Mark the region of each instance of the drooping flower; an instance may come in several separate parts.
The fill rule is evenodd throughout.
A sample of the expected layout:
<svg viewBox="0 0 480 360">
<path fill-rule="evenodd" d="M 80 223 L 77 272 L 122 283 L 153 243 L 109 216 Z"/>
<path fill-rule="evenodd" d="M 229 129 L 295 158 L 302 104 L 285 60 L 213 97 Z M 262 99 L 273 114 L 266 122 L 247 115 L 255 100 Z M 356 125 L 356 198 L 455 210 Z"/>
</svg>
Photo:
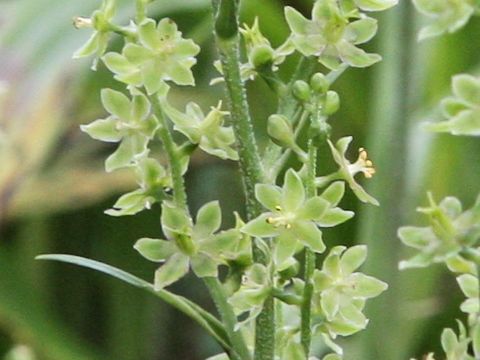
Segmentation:
<svg viewBox="0 0 480 360">
<path fill-rule="evenodd" d="M 413 0 L 416 7 L 420 12 L 433 19 L 432 23 L 421 30 L 419 36 L 420 40 L 437 36 L 447 32 L 452 33 L 458 30 L 464 26 L 475 12 L 476 8 L 474 1 L 468 0 Z"/>
<path fill-rule="evenodd" d="M 103 0 L 100 8 L 94 12 L 90 18 L 80 17 L 74 18 L 74 26 L 77 28 L 93 28 L 94 32 L 84 45 L 74 53 L 73 58 L 78 58 L 87 57 L 95 54 L 96 56 L 92 68 L 96 69 L 98 59 L 104 54 L 107 49 L 111 33 L 111 29 L 110 22 L 113 18 L 115 16 L 116 6 L 115 0 Z"/>
<path fill-rule="evenodd" d="M 221 232 L 217 232 L 221 224 L 221 211 L 217 201 L 205 205 L 198 211 L 195 224 L 185 211 L 165 201 L 162 207 L 162 228 L 167 240 L 145 238 L 138 240 L 134 247 L 143 256 L 151 261 L 165 263 L 155 272 L 155 289 L 161 289 L 177 281 L 187 274 L 191 266 L 194 273 L 199 277 L 218 277 L 218 265 L 225 264 L 222 252 L 231 252 L 231 247 L 235 248 L 236 244 L 241 238 L 240 231 L 233 229 Z"/>
<path fill-rule="evenodd" d="M 157 93 L 162 87 L 165 81 L 171 81 L 179 85 L 194 85 L 194 79 L 191 68 L 196 62 L 195 56 L 199 53 L 200 49 L 192 40 L 182 38 L 182 33 L 178 30 L 176 24 L 170 19 L 164 18 L 157 25 L 153 19 L 145 19 L 138 27 L 139 44 L 129 43 L 124 47 L 121 54 L 113 52 L 108 53 L 102 58 L 108 68 L 114 73 L 117 80 L 136 87 L 144 86 L 149 94 Z"/>
<path fill-rule="evenodd" d="M 304 186 L 299 176 L 295 171 L 290 169 L 286 172 L 283 188 L 273 185 L 259 184 L 256 188 L 256 196 L 259 202 L 269 211 L 252 220 L 243 227 L 242 231 L 252 236 L 261 237 L 276 237 L 274 255 L 277 269 L 284 269 L 292 265 L 293 255 L 305 246 L 318 253 L 324 252 L 325 248 L 322 238 L 322 233 L 319 227 L 328 227 L 335 226 L 348 220 L 353 216 L 352 212 L 343 210 L 337 207 L 344 193 L 344 185 L 340 182 L 332 184 L 322 195 L 306 199 Z"/>
<path fill-rule="evenodd" d="M 461 256 L 460 252 L 465 247 L 471 247 L 477 242 L 480 237 L 480 197 L 477 201 L 473 208 L 464 212 L 462 210 L 462 206 L 459 200 L 453 197 L 448 197 L 441 201 L 440 204 L 436 204 L 430 193 L 429 198 L 430 206 L 427 208 L 419 208 L 418 211 L 428 216 L 430 225 L 426 227 L 422 227 L 406 226 L 399 229 L 398 236 L 405 245 L 419 250 L 419 254 L 406 261 L 400 262 L 400 268 L 425 267 L 433 263 L 446 262 L 452 271 L 458 272 L 475 273 L 475 267 L 468 261 Z"/>
<path fill-rule="evenodd" d="M 359 185 L 355 179 L 355 177 L 358 173 L 362 173 L 368 179 L 372 178 L 376 171 L 371 160 L 368 159 L 367 151 L 363 148 L 359 148 L 359 155 L 356 162 L 352 163 L 346 158 L 346 152 L 352 140 L 352 137 L 344 137 L 337 141 L 335 145 L 328 139 L 328 143 L 335 161 L 339 166 L 339 171 L 327 176 L 317 178 L 316 181 L 317 186 L 323 186 L 333 180 L 343 179 L 347 182 L 349 186 L 358 198 L 363 202 L 375 205 L 379 205 L 378 201 L 370 195 Z"/>
<path fill-rule="evenodd" d="M 313 7 L 311 20 L 306 18 L 299 12 L 291 7 L 286 7 L 285 14 L 288 23 L 292 31 L 291 39 L 297 50 L 306 56 L 317 56 L 320 63 L 333 70 L 338 69 L 342 63 L 355 67 L 368 67 L 381 60 L 380 56 L 376 54 L 369 54 L 356 46 L 370 40 L 377 33 L 377 21 L 364 15 L 359 19 L 352 21 L 344 14 L 337 0 L 317 0 Z"/>
<path fill-rule="evenodd" d="M 120 92 L 109 89 L 103 89 L 101 95 L 103 106 L 111 115 L 105 119 L 97 120 L 90 124 L 81 126 L 82 131 L 88 133 L 92 138 L 107 142 L 120 142 L 119 146 L 115 152 L 106 159 L 106 170 L 110 172 L 116 169 L 132 165 L 135 158 L 146 152 L 148 143 L 153 137 L 159 126 L 157 120 L 151 113 L 151 107 L 148 100 L 144 95 L 138 94 L 134 95 L 131 100 L 126 96 Z"/>
<path fill-rule="evenodd" d="M 461 74 L 453 77 L 452 82 L 453 96 L 443 100 L 441 104 L 443 115 L 449 120 L 441 122 L 428 124 L 428 129 L 439 132 L 448 132 L 454 135 L 467 135 L 480 136 L 480 78 L 465 74 Z"/>
</svg>

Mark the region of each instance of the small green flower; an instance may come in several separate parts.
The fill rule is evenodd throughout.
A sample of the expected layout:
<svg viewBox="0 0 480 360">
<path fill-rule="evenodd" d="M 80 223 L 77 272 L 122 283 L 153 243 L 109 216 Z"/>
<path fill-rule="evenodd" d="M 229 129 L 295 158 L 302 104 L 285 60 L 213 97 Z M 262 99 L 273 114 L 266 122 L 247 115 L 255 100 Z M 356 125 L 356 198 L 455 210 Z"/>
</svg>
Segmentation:
<svg viewBox="0 0 480 360">
<path fill-rule="evenodd" d="M 429 193 L 429 198 L 430 206 L 427 208 L 419 208 L 418 211 L 425 214 L 429 217 L 430 226 L 424 227 L 418 227 L 408 226 L 400 228 L 398 232 L 398 236 L 405 245 L 418 249 L 420 253 L 407 261 L 403 261 L 399 264 L 401 269 L 417 267 L 425 267 L 433 263 L 446 262 L 451 269 L 456 272 L 476 272 L 472 268 L 472 264 L 461 257 L 459 252 L 465 247 L 470 247 L 474 245 L 480 237 L 480 197 L 477 201 L 473 208 L 462 213 L 462 206 L 459 200 L 453 197 L 446 197 L 438 206 Z"/>
<path fill-rule="evenodd" d="M 166 170 L 154 159 L 145 156 L 137 161 L 135 169 L 138 184 L 141 188 L 123 195 L 118 200 L 114 205 L 112 209 L 107 210 L 106 214 L 113 216 L 118 216 L 133 215 L 145 209 L 150 209 L 153 204 L 161 201 L 167 197 L 165 193 L 164 189 L 171 186 L 171 179 L 167 174 Z"/>
<path fill-rule="evenodd" d="M 344 194 L 344 184 L 339 182 L 332 184 L 322 195 L 306 199 L 304 186 L 298 174 L 291 169 L 286 172 L 283 188 L 274 185 L 260 184 L 256 186 L 256 196 L 259 202 L 270 211 L 261 215 L 244 226 L 241 230 L 249 235 L 262 238 L 267 237 L 276 237 L 274 256 L 277 269 L 282 270 L 288 268 L 293 262 L 293 255 L 305 246 L 318 253 L 322 253 L 326 249 L 322 239 L 322 233 L 318 227 L 331 227 L 342 223 L 353 217 L 353 212 L 341 210 L 337 206 Z"/>
<path fill-rule="evenodd" d="M 352 22 L 345 16 L 336 0 L 317 0 L 313 8 L 311 20 L 307 19 L 300 13 L 292 7 L 286 7 L 285 12 L 287 21 L 292 31 L 291 39 L 297 50 L 306 56 L 317 56 L 321 63 L 332 70 L 336 69 L 343 63 L 356 67 L 368 67 L 381 60 L 380 56 L 376 54 L 369 54 L 356 46 L 370 40 L 377 33 L 377 21 L 364 15 Z"/>
<path fill-rule="evenodd" d="M 165 18 L 156 25 L 153 19 L 145 19 L 138 27 L 139 44 L 129 43 L 123 48 L 122 54 L 112 52 L 108 53 L 102 58 L 108 68 L 114 73 L 117 80 L 136 87 L 144 86 L 149 94 L 157 93 L 162 87 L 165 81 L 171 81 L 179 85 L 194 85 L 194 79 L 191 68 L 196 62 L 195 56 L 199 53 L 200 49 L 192 40 L 182 39 L 182 33 L 178 31 L 176 24 L 171 19 Z"/>
<path fill-rule="evenodd" d="M 421 30 L 419 36 L 420 40 L 440 35 L 444 33 L 452 33 L 458 30 L 464 26 L 474 14 L 476 9 L 475 2 L 472 0 L 413 0 L 416 7 L 420 12 L 433 19 L 432 23 Z"/>
<path fill-rule="evenodd" d="M 464 274 L 457 277 L 457 281 L 462 291 L 467 298 L 461 305 L 460 308 L 462 311 L 470 315 L 476 315 L 480 312 L 479 301 L 479 282 L 477 277 L 470 274 Z"/>
<path fill-rule="evenodd" d="M 468 351 L 471 340 L 467 335 L 466 329 L 462 323 L 458 322 L 459 328 L 459 333 L 458 337 L 452 329 L 445 329 L 442 333 L 441 339 L 442 347 L 446 355 L 446 360 L 474 360 L 475 358 L 467 353 Z"/>
<path fill-rule="evenodd" d="M 428 129 L 440 132 L 448 132 L 454 135 L 467 135 L 480 136 L 480 78 L 465 74 L 461 74 L 453 77 L 452 83 L 453 93 L 454 96 L 444 99 L 441 104 L 443 115 L 449 120 L 438 123 L 432 123 L 428 125 Z"/>
<path fill-rule="evenodd" d="M 387 284 L 377 279 L 355 271 L 364 263 L 367 255 L 367 246 L 360 245 L 348 249 L 342 246 L 334 247 L 325 260 L 321 271 L 316 269 L 314 276 L 315 295 L 313 300 L 315 313 L 325 316 L 325 321 L 320 325 L 320 329 L 325 329 L 333 339 L 338 335 L 347 336 L 364 329 L 369 322 L 362 312 L 366 300 L 378 296 L 388 288 Z"/>
<path fill-rule="evenodd" d="M 232 306 L 236 315 L 240 315 L 246 312 L 249 312 L 248 317 L 236 326 L 239 327 L 253 320 L 259 315 L 263 308 L 263 303 L 271 293 L 272 285 L 271 283 L 268 269 L 263 265 L 256 263 L 251 266 L 244 274 L 240 288 L 230 297 L 228 301 Z"/>
<path fill-rule="evenodd" d="M 74 26 L 77 28 L 93 28 L 94 32 L 86 43 L 74 53 L 73 58 L 78 58 L 87 57 L 95 54 L 98 59 L 104 54 L 108 46 L 109 41 L 112 29 L 111 28 L 110 22 L 115 15 L 116 7 L 116 0 L 103 0 L 101 8 L 95 11 L 90 18 L 78 17 L 74 18 Z M 92 67 L 95 71 L 97 63 L 97 58 L 93 63 Z"/>
<path fill-rule="evenodd" d="M 164 109 L 167 114 L 175 124 L 175 129 L 185 135 L 193 144 L 197 144 L 201 149 L 210 154 L 225 159 L 238 160 L 238 154 L 232 147 L 235 139 L 232 127 L 224 127 L 224 120 L 225 116 L 229 115 L 229 112 L 221 110 L 222 103 L 220 102 L 217 107 L 212 107 L 210 112 L 205 116 L 202 110 L 197 104 L 192 102 L 187 105 L 185 113 L 180 112 L 171 106 L 165 100 L 164 105 Z"/>
<path fill-rule="evenodd" d="M 376 171 L 371 160 L 368 159 L 367 151 L 363 148 L 359 148 L 359 157 L 355 163 L 351 163 L 346 157 L 346 152 L 352 140 L 352 137 L 344 137 L 337 141 L 335 145 L 328 139 L 328 143 L 335 161 L 340 167 L 337 172 L 327 176 L 316 178 L 316 184 L 319 188 L 333 180 L 343 179 L 347 182 L 349 186 L 358 198 L 363 202 L 379 206 L 378 201 L 367 193 L 357 182 L 355 179 L 356 174 L 361 173 L 368 179 L 372 178 Z"/>
<path fill-rule="evenodd" d="M 187 274 L 191 265 L 194 273 L 199 277 L 218 277 L 218 265 L 225 264 L 222 252 L 231 252 L 231 247 L 235 248 L 241 237 L 240 231 L 234 229 L 217 233 L 221 223 L 221 210 L 217 201 L 205 205 L 198 211 L 195 224 L 185 211 L 167 202 L 162 205 L 162 229 L 168 240 L 164 240 L 145 238 L 138 240 L 134 247 L 143 256 L 153 262 L 166 262 L 155 272 L 155 289 L 159 290 L 177 281 Z"/>
<path fill-rule="evenodd" d="M 120 92 L 109 89 L 103 89 L 101 93 L 101 97 L 103 105 L 110 114 L 109 118 L 97 120 L 90 124 L 81 126 L 82 131 L 88 133 L 92 138 L 107 142 L 120 142 L 118 149 L 106 159 L 106 171 L 110 172 L 116 169 L 129 166 L 134 162 L 135 158 L 146 152 L 148 143 L 153 137 L 159 125 L 157 119 L 151 115 L 151 106 L 147 98 L 143 95 L 134 95 L 131 100 L 126 96 Z"/>
</svg>

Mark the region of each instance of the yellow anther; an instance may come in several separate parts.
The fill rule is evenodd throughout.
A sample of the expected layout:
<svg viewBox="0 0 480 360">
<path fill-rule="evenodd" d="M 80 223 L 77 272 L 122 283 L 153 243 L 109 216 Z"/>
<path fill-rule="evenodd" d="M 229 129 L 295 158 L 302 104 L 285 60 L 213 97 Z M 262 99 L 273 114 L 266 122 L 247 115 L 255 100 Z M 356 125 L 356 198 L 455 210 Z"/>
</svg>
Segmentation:
<svg viewBox="0 0 480 360">
<path fill-rule="evenodd" d="M 275 210 L 280 211 L 282 211 L 282 207 L 278 205 L 275 207 Z"/>
<path fill-rule="evenodd" d="M 373 162 L 370 160 L 366 160 L 365 164 L 367 165 L 365 166 L 372 167 L 373 166 Z"/>
<path fill-rule="evenodd" d="M 292 226 L 290 223 L 287 223 L 285 226 L 286 229 L 289 230 L 293 227 Z"/>
<path fill-rule="evenodd" d="M 266 220 L 267 223 L 269 224 L 273 224 L 275 221 L 276 220 L 272 217 L 268 217 Z"/>
</svg>

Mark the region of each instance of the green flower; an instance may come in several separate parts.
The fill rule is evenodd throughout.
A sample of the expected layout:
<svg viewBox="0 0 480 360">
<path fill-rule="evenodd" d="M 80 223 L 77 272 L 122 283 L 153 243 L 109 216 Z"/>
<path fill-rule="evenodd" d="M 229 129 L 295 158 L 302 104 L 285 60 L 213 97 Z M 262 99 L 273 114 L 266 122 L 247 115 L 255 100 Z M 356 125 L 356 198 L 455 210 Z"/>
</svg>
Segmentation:
<svg viewBox="0 0 480 360">
<path fill-rule="evenodd" d="M 270 211 L 261 215 L 244 226 L 241 230 L 249 235 L 263 238 L 276 237 L 274 259 L 278 270 L 282 270 L 293 264 L 293 255 L 305 246 L 318 253 L 322 253 L 325 249 L 325 245 L 322 240 L 322 233 L 318 227 L 331 227 L 342 223 L 353 217 L 353 212 L 343 210 L 336 207 L 343 196 L 345 186 L 340 182 L 332 184 L 322 195 L 306 199 L 304 186 L 298 174 L 291 169 L 286 172 L 283 188 L 273 185 L 260 184 L 256 186 L 256 196 L 259 202 Z"/>
<path fill-rule="evenodd" d="M 101 8 L 95 11 L 90 18 L 78 17 L 74 18 L 74 26 L 77 28 L 93 28 L 94 32 L 86 43 L 74 53 L 73 58 L 78 58 L 87 57 L 95 54 L 98 59 L 103 55 L 107 49 L 112 29 L 110 22 L 113 18 L 115 16 L 116 6 L 115 0 L 103 0 Z M 97 65 L 97 58 L 91 67 L 95 70 Z"/>
<path fill-rule="evenodd" d="M 140 188 L 136 190 L 123 195 L 118 200 L 114 205 L 112 209 L 107 210 L 106 214 L 113 216 L 118 216 L 133 215 L 145 209 L 150 209 L 153 204 L 161 201 L 167 197 L 164 190 L 167 187 L 171 186 L 171 180 L 166 171 L 156 160 L 145 156 L 137 161 L 135 168 L 137 182 Z"/>
<path fill-rule="evenodd" d="M 342 246 L 334 247 L 325 260 L 321 271 L 316 269 L 314 276 L 314 283 L 315 295 L 313 300 L 315 313 L 322 314 L 325 319 L 319 326 L 320 331 L 326 331 L 333 339 L 338 335 L 347 336 L 364 329 L 369 322 L 362 312 L 366 300 L 376 297 L 386 290 L 389 285 L 377 279 L 355 271 L 364 263 L 367 255 L 367 246 L 360 245 L 348 249 Z"/>
<path fill-rule="evenodd" d="M 459 326 L 459 333 L 458 337 L 452 329 L 445 329 L 442 333 L 441 339 L 442 347 L 446 355 L 446 360 L 474 360 L 475 358 L 469 355 L 468 351 L 471 340 L 467 335 L 466 329 L 462 323 L 458 322 Z"/>
<path fill-rule="evenodd" d="M 249 312 L 248 317 L 236 326 L 240 327 L 256 318 L 259 315 L 263 308 L 263 303 L 271 293 L 272 285 L 270 278 L 268 269 L 263 265 L 256 263 L 251 266 L 245 273 L 242 279 L 242 283 L 239 289 L 230 297 L 228 301 L 232 306 L 236 315 L 240 315 L 246 312 Z"/>
<path fill-rule="evenodd" d="M 201 109 L 197 104 L 192 102 L 187 105 L 185 113 L 180 112 L 171 106 L 165 100 L 164 105 L 164 109 L 167 114 L 175 124 L 175 129 L 185 135 L 193 144 L 197 144 L 201 149 L 210 154 L 225 159 L 238 160 L 238 153 L 231 147 L 235 139 L 232 127 L 224 127 L 224 117 L 230 113 L 221 109 L 221 101 L 217 107 L 212 107 L 210 112 L 205 116 Z"/>
<path fill-rule="evenodd" d="M 381 60 L 380 56 L 376 54 L 369 54 L 356 46 L 370 40 L 377 33 L 377 20 L 364 16 L 352 22 L 345 16 L 336 0 L 318 0 L 315 4 L 312 11 L 312 20 L 307 19 L 294 8 L 286 7 L 285 12 L 287 21 L 292 31 L 291 39 L 297 50 L 306 56 L 317 56 L 322 64 L 331 69 L 336 69 L 343 63 L 356 67 L 367 67 Z"/>
<path fill-rule="evenodd" d="M 473 0 L 413 0 L 416 7 L 420 12 L 433 19 L 432 23 L 421 30 L 419 36 L 420 40 L 437 36 L 447 32 L 452 33 L 458 30 L 464 26 L 475 12 L 476 8 L 475 4 Z"/>
<path fill-rule="evenodd" d="M 461 305 L 460 308 L 462 311 L 468 314 L 473 318 L 476 318 L 480 310 L 479 301 L 479 282 L 477 277 L 473 275 L 469 274 L 464 274 L 457 277 L 457 281 L 462 291 L 467 298 Z"/>
<path fill-rule="evenodd" d="M 117 80 L 136 87 L 144 86 L 149 94 L 153 94 L 159 91 L 165 81 L 171 81 L 179 85 L 194 85 L 194 79 L 191 68 L 196 62 L 195 56 L 199 53 L 200 49 L 192 40 L 183 39 L 175 24 L 171 19 L 165 18 L 156 25 L 154 20 L 146 18 L 138 27 L 139 44 L 129 43 L 123 48 L 122 54 L 111 52 L 106 54 L 103 59 L 107 67 L 114 73 Z"/>
<path fill-rule="evenodd" d="M 103 105 L 110 114 L 108 118 L 95 121 L 88 125 L 81 126 L 82 131 L 88 133 L 92 138 L 107 142 L 120 142 L 118 149 L 106 159 L 106 171 L 110 172 L 116 169 L 132 165 L 133 161 L 140 155 L 145 153 L 148 143 L 153 137 L 159 125 L 156 118 L 151 115 L 151 107 L 149 102 L 144 95 L 134 95 L 131 100 L 122 93 L 109 89 L 103 89 L 101 93 L 101 97 Z"/>
<path fill-rule="evenodd" d="M 443 115 L 449 120 L 442 122 L 429 124 L 428 127 L 431 130 L 441 132 L 448 132 L 454 135 L 467 135 L 480 136 L 480 78 L 465 74 L 453 76 L 452 85 L 454 96 L 444 99 L 441 104 Z"/>
<path fill-rule="evenodd" d="M 356 181 L 355 178 L 356 174 L 361 173 L 368 179 L 372 178 L 376 171 L 371 160 L 368 159 L 368 154 L 364 148 L 359 148 L 359 157 L 355 163 L 351 163 L 346 157 L 346 152 L 352 140 L 352 137 L 344 137 L 337 141 L 335 145 L 329 140 L 328 141 L 334 160 L 340 167 L 337 172 L 327 176 L 316 178 L 316 186 L 321 187 L 333 180 L 343 179 L 347 182 L 349 186 L 358 198 L 363 202 L 379 206 L 378 201 L 367 193 Z"/>
<path fill-rule="evenodd" d="M 398 0 L 353 0 L 357 7 L 358 6 L 361 10 L 368 11 L 381 11 L 386 10 L 398 4 Z"/>
<path fill-rule="evenodd" d="M 194 273 L 199 277 L 218 277 L 218 265 L 225 263 L 222 252 L 230 252 L 241 237 L 240 231 L 234 229 L 217 233 L 221 223 L 221 211 L 217 201 L 205 205 L 198 211 L 195 224 L 185 211 L 167 202 L 162 205 L 162 229 L 168 240 L 164 240 L 145 238 L 138 240 L 134 247 L 142 256 L 151 261 L 165 263 L 155 272 L 155 289 L 159 290 L 177 281 L 187 274 L 191 265 Z"/>
<path fill-rule="evenodd" d="M 480 237 L 480 197 L 477 201 L 473 208 L 462 213 L 462 206 L 458 199 L 451 197 L 446 197 L 438 206 L 429 193 L 430 208 L 419 208 L 418 211 L 428 216 L 430 225 L 426 227 L 418 227 L 408 226 L 400 228 L 398 232 L 398 236 L 405 245 L 419 250 L 419 254 L 408 260 L 400 263 L 400 269 L 419 267 L 425 267 L 433 263 L 446 262 L 452 271 L 459 272 L 475 272 L 471 263 L 460 256 L 460 251 L 465 247 L 470 247 L 474 245 Z"/>
</svg>

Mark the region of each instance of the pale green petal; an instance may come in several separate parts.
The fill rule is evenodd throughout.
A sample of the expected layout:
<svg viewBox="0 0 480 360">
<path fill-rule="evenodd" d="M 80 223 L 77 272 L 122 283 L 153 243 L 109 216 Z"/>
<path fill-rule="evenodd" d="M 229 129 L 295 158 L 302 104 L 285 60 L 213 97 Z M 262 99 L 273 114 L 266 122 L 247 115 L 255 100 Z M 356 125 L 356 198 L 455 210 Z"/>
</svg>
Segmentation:
<svg viewBox="0 0 480 360">
<path fill-rule="evenodd" d="M 350 219 L 354 216 L 354 212 L 350 211 L 346 211 L 339 208 L 332 209 L 328 209 L 321 218 L 315 222 L 321 227 L 333 227 L 343 223 Z"/>
<path fill-rule="evenodd" d="M 279 229 L 268 223 L 267 220 L 270 216 L 269 214 L 264 214 L 252 220 L 240 229 L 241 231 L 247 234 L 252 236 L 263 237 L 268 237 L 277 236 L 279 233 Z"/>
<path fill-rule="evenodd" d="M 355 288 L 353 289 L 352 294 L 357 297 L 366 298 L 372 298 L 377 296 L 383 292 L 388 288 L 387 284 L 373 277 L 360 273 L 355 273 L 350 275 L 349 279 L 355 284 Z"/>
<path fill-rule="evenodd" d="M 309 27 L 310 21 L 307 19 L 299 12 L 295 9 L 291 7 L 287 6 L 285 9 L 285 16 L 288 24 L 294 33 L 301 34 L 303 35 L 308 33 L 308 29 Z"/>
<path fill-rule="evenodd" d="M 357 6 L 361 9 L 365 11 L 382 11 L 390 8 L 398 4 L 398 0 L 354 0 Z M 432 0 L 427 0 L 430 1 L 435 2 Z"/>
<path fill-rule="evenodd" d="M 322 239 L 322 233 L 317 227 L 314 223 L 302 221 L 296 223 L 292 226 L 292 230 L 298 240 L 313 251 L 317 253 L 323 253 L 326 247 Z"/>
<path fill-rule="evenodd" d="M 345 192 L 345 183 L 341 181 L 337 181 L 332 184 L 322 193 L 321 197 L 327 201 L 329 202 L 331 207 L 336 207 L 343 197 Z"/>
<path fill-rule="evenodd" d="M 122 139 L 122 135 L 116 128 L 117 122 L 118 121 L 112 118 L 108 118 L 104 120 L 98 120 L 91 123 L 87 125 L 80 126 L 81 130 L 86 133 L 93 138 L 99 140 L 107 142 L 118 142 Z"/>
<path fill-rule="evenodd" d="M 137 241 L 134 246 L 134 249 L 138 251 L 142 256 L 151 261 L 156 262 L 161 262 L 166 260 L 176 252 L 176 247 L 172 242 L 163 240 L 147 238 L 142 238 Z"/>
<path fill-rule="evenodd" d="M 346 29 L 345 38 L 348 42 L 355 44 L 362 44 L 372 39 L 375 35 L 377 31 L 378 27 L 378 23 L 376 19 L 370 18 L 363 18 L 347 25 Z"/>
<path fill-rule="evenodd" d="M 205 277 L 218 277 L 218 272 L 217 265 L 211 258 L 203 254 L 199 254 L 192 257 L 191 262 L 192 269 L 195 274 L 200 278 Z"/>
<path fill-rule="evenodd" d="M 364 245 L 358 245 L 350 248 L 345 251 L 341 258 L 340 262 L 342 273 L 345 276 L 349 275 L 359 268 L 365 261 L 367 257 L 367 247 Z"/>
<path fill-rule="evenodd" d="M 305 200 L 305 190 L 302 181 L 297 173 L 293 170 L 289 169 L 285 176 L 285 182 L 283 186 L 283 199 L 282 203 L 285 208 L 284 211 L 295 211 L 301 207 Z"/>
<path fill-rule="evenodd" d="M 382 59 L 380 55 L 376 54 L 368 54 L 363 50 L 346 41 L 340 41 L 336 46 L 339 53 L 341 59 L 347 64 L 353 67 L 357 67 L 361 68 L 368 67 L 378 62 Z"/>
<path fill-rule="evenodd" d="M 479 286 L 478 279 L 474 276 L 470 274 L 464 274 L 458 277 L 457 276 L 457 281 L 463 293 L 469 298 L 478 298 L 479 294 Z"/>
<path fill-rule="evenodd" d="M 146 62 L 151 60 L 155 55 L 154 53 L 146 48 L 133 43 L 129 43 L 123 49 L 122 53 L 129 62 L 130 63 L 136 65 L 141 65 Z"/>
<path fill-rule="evenodd" d="M 162 42 L 158 33 L 154 19 L 146 19 L 139 25 L 138 30 L 139 38 L 142 45 L 152 50 L 158 49 L 162 46 Z"/>
<path fill-rule="evenodd" d="M 328 320 L 332 320 L 337 314 L 339 310 L 339 306 L 340 304 L 339 299 L 339 295 L 336 291 L 332 290 L 327 290 L 321 293 L 321 304 L 322 308 L 326 315 Z"/>
<path fill-rule="evenodd" d="M 453 77 L 452 83 L 453 89 L 453 93 L 467 103 L 472 106 L 480 106 L 480 79 L 470 75 L 466 74 L 461 74 Z"/>
<path fill-rule="evenodd" d="M 401 227 L 398 231 L 398 235 L 400 239 L 405 245 L 418 249 L 422 249 L 426 247 L 431 243 L 436 241 L 436 237 L 431 228 L 429 227 L 422 227 L 407 226 Z"/>
<path fill-rule="evenodd" d="M 105 163 L 106 169 L 107 172 L 111 172 L 117 169 L 124 167 L 130 166 L 135 156 L 144 152 L 146 148 L 148 141 L 145 137 L 141 136 L 131 135 L 133 136 L 124 137 L 116 151 L 111 155 L 107 159 Z"/>
<path fill-rule="evenodd" d="M 295 237 L 286 235 L 287 234 L 282 234 L 276 241 L 274 251 L 274 257 L 276 268 L 279 271 L 283 270 L 290 265 L 290 259 L 294 256 L 298 246 L 298 241 Z"/>
<path fill-rule="evenodd" d="M 200 208 L 197 214 L 196 223 L 194 228 L 194 232 L 200 236 L 204 236 L 212 234 L 219 229 L 221 225 L 222 219 L 221 209 L 218 201 L 213 201 L 206 204 Z"/>
<path fill-rule="evenodd" d="M 310 220 L 319 221 L 324 218 L 326 214 L 330 204 L 322 197 L 314 197 L 307 200 L 305 204 L 297 211 L 297 219 L 306 220 Z"/>
<path fill-rule="evenodd" d="M 131 106 L 130 101 L 127 96 L 120 92 L 110 89 L 102 89 L 101 93 L 101 97 L 102 103 L 105 109 L 111 114 L 122 120 L 130 120 L 130 112 Z"/>
<path fill-rule="evenodd" d="M 156 291 L 163 289 L 163 288 L 172 284 L 180 279 L 188 273 L 189 269 L 189 257 L 184 255 L 180 253 L 176 253 L 167 260 L 165 264 L 160 267 L 155 273 L 154 285 Z"/>
<path fill-rule="evenodd" d="M 262 184 L 257 184 L 255 188 L 255 194 L 258 201 L 266 208 L 272 211 L 278 210 L 276 209 L 282 202 L 282 195 L 281 190 L 278 186 Z"/>
<path fill-rule="evenodd" d="M 73 57 L 74 59 L 91 56 L 97 52 L 99 45 L 99 33 L 95 31 L 84 45 L 74 53 Z"/>
<path fill-rule="evenodd" d="M 480 111 L 466 110 L 461 112 L 450 120 L 442 122 L 428 124 L 428 129 L 432 131 L 441 132 L 449 132 L 454 135 L 461 135 L 480 136 Z"/>
</svg>

